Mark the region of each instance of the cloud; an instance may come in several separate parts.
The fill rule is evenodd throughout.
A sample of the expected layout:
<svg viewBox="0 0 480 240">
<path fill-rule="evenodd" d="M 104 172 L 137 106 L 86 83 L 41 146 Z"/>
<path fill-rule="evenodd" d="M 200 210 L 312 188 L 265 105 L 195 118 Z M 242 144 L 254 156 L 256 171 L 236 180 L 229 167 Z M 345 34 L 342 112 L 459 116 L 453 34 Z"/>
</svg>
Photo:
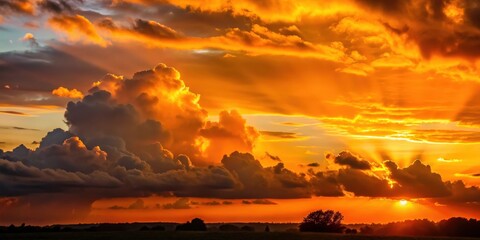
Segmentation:
<svg viewBox="0 0 480 240">
<path fill-rule="evenodd" d="M 180 198 L 175 201 L 176 202 L 164 204 L 162 207 L 165 209 L 189 209 L 191 208 L 190 204 L 190 200 L 187 198 Z"/>
<path fill-rule="evenodd" d="M 293 139 L 297 138 L 297 134 L 292 132 L 287 132 L 269 131 L 260 131 L 261 134 L 264 135 L 279 138 L 289 139 Z"/>
<path fill-rule="evenodd" d="M 119 180 L 112 177 L 100 171 L 94 171 L 88 174 L 77 172 L 70 172 L 60 169 L 52 169 L 50 168 L 42 169 L 32 166 L 28 166 L 19 161 L 16 162 L 0 159 L 0 179 L 2 180 L 0 184 L 0 189 L 2 189 L 2 196 L 16 196 L 29 195 L 37 193 L 50 193 L 69 191 L 76 189 L 93 188 L 101 188 L 106 189 L 118 186 L 121 184 Z"/>
<path fill-rule="evenodd" d="M 266 199 L 256 199 L 254 200 L 244 200 L 243 199 L 242 204 L 247 204 L 247 205 L 251 204 L 264 205 L 276 205 L 278 204 L 270 200 Z"/>
<path fill-rule="evenodd" d="M 0 60 L 2 63 L 2 68 L 0 68 L 0 86 L 9 85 L 11 87 L 0 92 L 0 98 L 4 104 L 16 106 L 16 105 L 37 107 L 50 106 L 59 106 L 64 107 L 67 102 L 65 99 L 52 97 L 51 91 L 59 86 L 60 82 L 68 86 L 75 86 L 79 89 L 88 89 L 91 83 L 84 79 L 96 79 L 100 78 L 105 74 L 104 70 L 90 63 L 75 57 L 58 49 L 50 47 L 40 47 L 33 51 L 24 51 L 6 52 L 0 53 Z M 32 94 L 36 96 L 32 99 Z"/>
<path fill-rule="evenodd" d="M 9 1 L 4 1 L 0 2 L 0 11 L 3 13 L 19 13 L 28 15 L 32 15 L 34 12 L 34 7 L 31 1 L 27 0 L 13 0 Z"/>
<path fill-rule="evenodd" d="M 267 152 L 265 152 L 267 158 L 268 158 L 275 161 L 280 161 L 281 163 L 281 160 L 279 156 L 272 155 Z"/>
<path fill-rule="evenodd" d="M 200 130 L 200 135 L 208 139 L 209 141 L 209 145 L 206 150 L 207 157 L 220 159 L 224 153 L 229 153 L 233 151 L 252 152 L 255 142 L 259 136 L 258 131 L 253 127 L 246 125 L 246 121 L 237 111 L 233 110 L 231 111 L 222 111 L 219 115 L 219 121 L 217 122 L 208 121 L 203 129 Z"/>
<path fill-rule="evenodd" d="M 308 183 L 304 176 L 295 173 L 287 169 L 280 163 L 273 167 L 264 168 L 251 154 L 235 152 L 223 157 L 221 165 L 214 161 L 214 165 L 196 165 L 203 162 L 202 153 L 208 153 L 209 147 L 203 148 L 195 145 L 199 138 L 215 145 L 230 143 L 233 145 L 223 145 L 228 149 L 239 148 L 250 152 L 259 133 L 247 124 L 237 111 L 221 112 L 218 122 L 207 121 L 206 111 L 199 105 L 197 95 L 191 92 L 179 78 L 180 74 L 174 69 L 162 64 L 153 69 L 136 73 L 131 80 L 109 74 L 81 100 L 67 103 L 65 114 L 68 131 L 56 129 L 48 133 L 41 141 L 37 149 L 31 150 L 22 145 L 1 155 L 0 179 L 6 179 L 0 185 L 2 196 L 14 196 L 22 199 L 46 193 L 78 195 L 77 189 L 82 189 L 81 194 L 89 196 L 90 202 L 100 198 L 129 196 L 137 197 L 170 192 L 179 197 L 258 198 L 270 197 L 291 198 L 309 196 Z M 199 156 L 189 155 L 188 149 Z M 31 206 L 36 206 L 40 202 L 31 202 Z M 194 157 L 196 161 L 190 161 L 190 156 Z"/>
<path fill-rule="evenodd" d="M 315 173 L 313 170 L 310 170 L 309 173 L 311 175 L 310 182 L 312 186 L 313 194 L 317 196 L 325 196 L 329 197 L 344 196 L 343 192 L 342 187 L 339 183 L 337 173 L 333 171 L 320 171 Z"/>
<path fill-rule="evenodd" d="M 394 162 L 390 161 L 385 162 L 385 166 L 389 169 L 391 178 L 393 180 L 401 186 L 400 188 L 401 194 L 406 195 L 411 195 L 417 197 L 436 197 L 447 196 L 451 194 L 446 186 L 442 180 L 440 175 L 431 171 L 431 166 L 422 164 L 418 159 L 414 163 L 406 168 L 400 169 L 397 166 Z"/>
<path fill-rule="evenodd" d="M 28 114 L 22 112 L 16 111 L 3 110 L 1 111 L 0 112 L 0 113 L 12 115 L 16 115 L 25 116 Z"/>
<path fill-rule="evenodd" d="M 13 128 L 12 126 L 12 129 L 19 130 L 35 131 L 39 131 L 39 129 L 27 128 L 14 126 Z"/>
<path fill-rule="evenodd" d="M 43 10 L 58 14 L 65 12 L 73 12 L 74 10 L 73 6 L 72 6 L 68 3 L 73 1 L 57 0 L 59 1 L 49 0 L 42 0 L 37 3 L 38 8 L 39 7 Z M 74 2 L 82 2 L 82 0 L 77 0 Z"/>
<path fill-rule="evenodd" d="M 463 162 L 462 161 L 461 159 L 446 159 L 441 157 L 437 159 L 438 162 L 453 163 Z"/>
<path fill-rule="evenodd" d="M 144 43 L 150 46 L 161 47 L 166 47 L 178 49 L 203 49 L 218 48 L 230 51 L 239 51 L 250 52 L 255 54 L 270 55 L 300 56 L 323 59 L 338 62 L 347 59 L 343 51 L 333 46 L 312 43 L 307 41 L 296 35 L 286 35 L 273 31 L 266 27 L 258 24 L 252 24 L 250 30 L 245 30 L 238 28 L 232 28 L 224 29 L 222 35 L 215 35 L 202 37 L 184 36 L 173 29 L 160 23 L 150 20 L 136 19 L 132 26 L 118 26 L 111 18 L 105 18 L 97 23 L 98 27 L 110 33 L 115 39 L 120 40 L 132 41 Z"/>
<path fill-rule="evenodd" d="M 40 206 L 41 202 L 34 202 L 36 196 L 52 193 L 58 195 L 87 196 L 89 201 L 81 203 L 88 205 L 97 199 L 115 197 L 132 197 L 137 198 L 168 193 L 181 198 L 198 197 L 237 199 L 307 198 L 313 196 L 342 196 L 352 194 L 356 196 L 400 198 L 433 198 L 437 202 L 450 200 L 451 204 L 467 204 L 463 200 L 475 203 L 478 189 L 442 181 L 441 177 L 428 166 L 418 161 L 405 168 L 400 168 L 393 161 L 386 162 L 384 171 L 373 170 L 371 163 L 348 152 L 342 152 L 336 156 L 330 152 L 330 158 L 335 158 L 336 164 L 343 166 L 340 170 L 315 172 L 312 168 L 307 174 L 294 172 L 288 169 L 280 162 L 270 167 L 265 167 L 250 153 L 259 134 L 257 130 L 247 124 L 246 120 L 236 111 L 220 111 L 218 121 L 209 118 L 207 112 L 199 103 L 199 95 L 190 90 L 177 70 L 164 64 L 160 64 L 153 68 L 137 72 L 131 78 L 110 74 L 106 75 L 80 100 L 72 101 L 67 104 L 65 115 L 68 130 L 56 129 L 48 133 L 41 141 L 37 149 L 31 150 L 22 145 L 0 155 L 0 189 L 1 197 L 16 197 L 26 207 L 25 201 L 31 199 L 30 206 Z M 211 159 L 211 152 L 223 155 L 222 159 Z M 280 136 L 285 134 L 274 132 L 273 135 Z M 172 208 L 180 203 L 172 202 Z M 22 213 L 24 218 L 28 217 L 27 213 Z"/>
<path fill-rule="evenodd" d="M 340 153 L 335 157 L 334 162 L 340 165 L 345 165 L 350 167 L 354 169 L 366 170 L 371 169 L 371 165 L 368 161 L 361 159 L 358 157 L 349 152 L 345 151 Z"/>
<path fill-rule="evenodd" d="M 78 41 L 91 42 L 99 45 L 104 47 L 108 45 L 108 43 L 105 39 L 100 36 L 95 27 L 88 19 L 81 15 L 75 14 L 77 15 L 58 15 L 54 16 L 48 20 L 49 25 L 54 29 L 58 31 L 66 34 L 68 39 L 72 41 Z"/>
<path fill-rule="evenodd" d="M 457 1 L 435 1 L 431 0 L 413 1 L 392 1 L 380 3 L 376 1 L 364 0 L 356 1 L 374 11 L 381 13 L 388 21 L 385 25 L 394 33 L 408 36 L 409 40 L 413 41 L 418 45 L 423 56 L 429 58 L 434 55 L 449 57 L 477 58 L 480 52 L 478 50 L 478 29 L 480 25 L 477 19 L 478 7 L 474 1 L 465 0 Z"/>
<path fill-rule="evenodd" d="M 182 36 L 174 30 L 166 26 L 154 21 L 147 21 L 140 19 L 136 19 L 132 30 L 133 30 L 141 34 L 149 36 L 153 38 L 162 39 L 174 39 L 179 38 Z"/>
<path fill-rule="evenodd" d="M 29 46 L 33 48 L 38 48 L 40 46 L 36 39 L 32 33 L 26 33 L 21 39 L 22 41 L 27 42 L 31 45 Z"/>
<path fill-rule="evenodd" d="M 465 185 L 463 181 L 457 181 L 451 182 L 449 181 L 445 183 L 446 188 L 452 193 L 449 196 L 435 199 L 442 204 L 465 204 L 468 206 L 476 207 L 480 206 L 480 188 L 477 186 L 471 186 L 469 187 Z"/>
<path fill-rule="evenodd" d="M 374 175 L 369 174 L 357 169 L 348 168 L 338 170 L 338 174 L 337 179 L 338 183 L 344 187 L 345 191 L 353 193 L 356 196 L 381 197 L 392 197 L 394 194 L 392 188 L 391 188 L 387 179 L 380 178 Z"/>
<path fill-rule="evenodd" d="M 303 175 L 295 173 L 285 168 L 283 163 L 278 163 L 276 166 L 272 167 L 263 168 L 259 161 L 254 158 L 252 154 L 244 153 L 234 152 L 228 156 L 226 154 L 222 160 L 223 166 L 233 174 L 238 180 L 236 191 L 231 193 L 225 192 L 225 196 L 232 198 L 246 197 L 251 198 L 293 198 L 310 197 L 309 183 Z"/>
<path fill-rule="evenodd" d="M 65 140 L 62 145 L 53 145 L 37 150 L 31 158 L 36 160 L 30 164 L 42 168 L 62 169 L 71 172 L 91 173 L 97 170 L 106 168 L 101 165 L 107 164 L 107 153 L 101 150 L 98 146 L 93 147 L 90 151 L 78 137 L 72 137 Z"/>
<path fill-rule="evenodd" d="M 76 118 L 78 115 L 78 123 L 71 122 L 73 130 L 78 134 L 83 131 L 95 132 L 99 134 L 117 135 L 122 137 L 133 150 L 137 149 L 141 151 L 136 145 L 154 144 L 158 142 L 174 153 L 187 155 L 195 164 L 203 164 L 207 162 L 218 162 L 224 154 L 237 150 L 242 151 L 251 151 L 258 136 L 257 130 L 246 124 L 246 120 L 235 110 L 220 112 L 218 121 L 207 121 L 207 112 L 199 103 L 199 95 L 192 92 L 180 78 L 180 73 L 175 69 L 164 64 L 160 64 L 152 69 L 135 73 L 131 79 L 125 78 L 111 74 L 104 77 L 99 85 L 94 88 L 92 97 L 85 97 L 83 103 L 68 104 L 66 116 L 68 122 L 70 116 L 70 112 L 78 110 L 78 113 L 72 113 L 71 117 Z M 113 114 L 125 115 L 124 123 L 130 126 L 130 127 L 116 126 L 109 122 L 112 116 L 105 116 L 109 111 Z M 99 111 L 98 116 L 105 115 L 100 119 L 82 119 L 86 114 L 87 109 L 94 111 Z M 134 133 L 123 133 L 127 129 L 140 124 L 143 131 L 134 130 Z M 98 122 L 98 128 L 87 130 L 93 126 L 90 121 Z M 118 130 L 109 130 L 114 127 Z M 105 95 L 102 99 L 99 95 Z M 112 107 L 116 109 L 106 110 Z M 149 137 L 145 137 L 148 132 Z"/>
<path fill-rule="evenodd" d="M 149 208 L 147 207 L 142 199 L 137 199 L 127 207 L 124 207 L 116 205 L 109 207 L 109 209 L 118 210 L 134 210 L 145 209 Z"/>
<path fill-rule="evenodd" d="M 52 89 L 52 94 L 56 96 L 68 98 L 72 98 L 74 99 L 79 98 L 79 99 L 83 98 L 83 93 L 76 89 L 70 89 L 63 87 L 59 87 L 53 90 Z"/>
</svg>

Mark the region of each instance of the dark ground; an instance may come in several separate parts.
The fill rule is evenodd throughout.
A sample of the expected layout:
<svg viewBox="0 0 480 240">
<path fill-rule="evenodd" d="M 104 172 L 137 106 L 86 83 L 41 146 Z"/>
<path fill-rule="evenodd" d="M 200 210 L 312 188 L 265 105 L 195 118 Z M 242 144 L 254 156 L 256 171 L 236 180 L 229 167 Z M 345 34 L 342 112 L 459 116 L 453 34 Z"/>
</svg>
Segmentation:
<svg viewBox="0 0 480 240">
<path fill-rule="evenodd" d="M 205 240 L 377 240 L 375 239 L 384 240 L 418 240 L 473 239 L 471 238 L 457 238 L 435 237 L 402 237 L 357 235 L 337 234 L 315 233 L 285 232 L 185 232 L 163 231 L 118 231 L 116 232 L 62 232 L 40 233 L 4 233 L 0 234 L 0 240 L 47 240 L 101 240 L 148 240 L 152 239 L 159 240 L 194 240 L 198 239 Z"/>
</svg>

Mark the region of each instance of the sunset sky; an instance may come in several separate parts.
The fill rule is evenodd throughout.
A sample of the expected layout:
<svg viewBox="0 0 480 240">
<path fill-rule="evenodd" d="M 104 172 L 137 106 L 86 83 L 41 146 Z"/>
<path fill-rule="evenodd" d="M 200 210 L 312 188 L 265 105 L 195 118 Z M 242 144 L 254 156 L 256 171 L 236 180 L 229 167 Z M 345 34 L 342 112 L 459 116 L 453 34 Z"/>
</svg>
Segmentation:
<svg viewBox="0 0 480 240">
<path fill-rule="evenodd" d="M 24 223 L 36 224 L 103 222 L 163 221 L 183 222 L 198 216 L 208 222 L 246 221 L 251 222 L 300 222 L 311 210 L 330 209 L 341 211 L 347 223 L 386 222 L 418 218 L 437 220 L 457 216 L 480 218 L 480 2 L 473 0 L 350 0 L 328 1 L 298 0 L 71 0 L 0 0 L 0 149 L 0 225 Z"/>
</svg>

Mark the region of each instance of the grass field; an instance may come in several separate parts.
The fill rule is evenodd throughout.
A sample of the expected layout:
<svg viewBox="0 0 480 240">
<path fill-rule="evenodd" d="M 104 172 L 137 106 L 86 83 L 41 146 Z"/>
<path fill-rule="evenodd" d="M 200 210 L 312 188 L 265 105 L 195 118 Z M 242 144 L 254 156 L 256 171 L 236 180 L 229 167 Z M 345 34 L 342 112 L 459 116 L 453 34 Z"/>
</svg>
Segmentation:
<svg viewBox="0 0 480 240">
<path fill-rule="evenodd" d="M 0 240 L 41 240 L 45 239 L 52 240 L 106 240 L 108 239 L 117 240 L 194 240 L 198 239 L 205 240 L 373 240 L 377 239 L 384 240 L 392 240 L 396 239 L 401 240 L 424 240 L 457 239 L 472 239 L 470 238 L 457 238 L 435 237 L 403 237 L 355 235 L 336 234 L 314 233 L 286 232 L 184 232 L 162 231 L 121 231 L 117 232 L 67 232 L 45 233 L 28 233 L 0 234 Z"/>
</svg>

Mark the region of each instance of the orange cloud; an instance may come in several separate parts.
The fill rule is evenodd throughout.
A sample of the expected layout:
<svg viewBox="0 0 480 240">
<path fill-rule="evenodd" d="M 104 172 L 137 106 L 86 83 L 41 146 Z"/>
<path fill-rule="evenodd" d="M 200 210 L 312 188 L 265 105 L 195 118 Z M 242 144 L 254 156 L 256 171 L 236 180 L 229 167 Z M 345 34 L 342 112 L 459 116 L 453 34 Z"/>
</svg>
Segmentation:
<svg viewBox="0 0 480 240">
<path fill-rule="evenodd" d="M 60 15 L 54 16 L 48 20 L 49 25 L 54 29 L 58 31 L 66 34 L 68 39 L 72 41 L 77 41 L 90 42 L 104 47 L 108 45 L 108 43 L 105 39 L 100 36 L 95 27 L 88 19 L 83 16 L 76 14 L 78 15 Z"/>
<path fill-rule="evenodd" d="M 68 98 L 72 98 L 74 99 L 79 98 L 83 98 L 83 93 L 76 89 L 70 89 L 63 87 L 59 87 L 53 90 L 52 89 L 52 94 L 56 96 Z"/>
<path fill-rule="evenodd" d="M 34 13 L 34 5 L 35 3 L 29 0 L 12 0 L 10 1 L 5 1 L 0 4 L 0 12 L 6 11 L 9 12 L 20 13 L 29 15 L 33 15 Z"/>
<path fill-rule="evenodd" d="M 140 42 L 155 47 L 166 47 L 180 49 L 221 49 L 231 51 L 243 51 L 256 54 L 277 55 L 317 58 L 335 61 L 349 61 L 349 57 L 344 54 L 343 49 L 337 48 L 339 47 L 320 44 L 314 44 L 307 41 L 296 35 L 286 35 L 272 31 L 266 27 L 254 24 L 249 32 L 236 28 L 226 29 L 224 35 L 205 37 L 193 37 L 183 36 L 174 30 L 164 25 L 154 21 L 146 21 L 139 19 L 136 20 L 131 28 L 127 27 L 118 26 L 110 19 L 104 19 L 98 23 L 99 27 L 108 31 L 117 40 L 121 39 Z"/>
</svg>

